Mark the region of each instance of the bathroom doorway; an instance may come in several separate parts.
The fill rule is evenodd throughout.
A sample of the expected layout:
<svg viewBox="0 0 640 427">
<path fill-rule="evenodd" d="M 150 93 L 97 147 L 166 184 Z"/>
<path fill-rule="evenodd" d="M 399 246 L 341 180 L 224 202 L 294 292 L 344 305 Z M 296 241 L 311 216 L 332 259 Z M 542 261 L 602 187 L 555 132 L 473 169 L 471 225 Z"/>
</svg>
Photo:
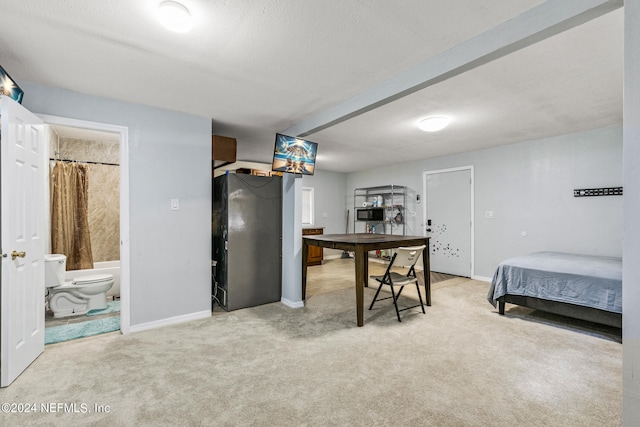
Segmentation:
<svg viewBox="0 0 640 427">
<path fill-rule="evenodd" d="M 51 116 L 40 115 L 48 131 L 49 138 L 46 147 L 47 170 L 56 165 L 63 166 L 82 165 L 89 177 L 88 196 L 89 202 L 88 221 L 91 238 L 92 269 L 84 266 L 77 270 L 67 271 L 65 281 L 82 277 L 108 274 L 114 276 L 114 284 L 107 292 L 107 307 L 83 314 L 54 318 L 50 309 L 45 315 L 45 343 L 49 344 L 119 330 L 126 334 L 129 329 L 129 243 L 128 133 L 125 127 Z M 47 177 L 46 190 L 46 237 L 51 239 L 51 212 L 49 188 L 50 173 Z M 51 253 L 52 243 L 49 239 L 46 245 L 49 249 L 45 253 Z"/>
</svg>

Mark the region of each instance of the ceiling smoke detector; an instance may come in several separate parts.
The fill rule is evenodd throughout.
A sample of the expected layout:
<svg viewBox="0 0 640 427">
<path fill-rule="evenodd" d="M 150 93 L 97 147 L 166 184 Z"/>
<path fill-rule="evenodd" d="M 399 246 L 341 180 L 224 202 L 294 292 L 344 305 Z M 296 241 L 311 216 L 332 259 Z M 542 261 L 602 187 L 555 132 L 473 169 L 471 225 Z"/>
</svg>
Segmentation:
<svg viewBox="0 0 640 427">
<path fill-rule="evenodd" d="M 159 6 L 159 20 L 166 28 L 174 32 L 183 33 L 188 31 L 192 28 L 193 22 L 190 12 L 184 5 L 175 1 L 163 1 Z"/>
</svg>

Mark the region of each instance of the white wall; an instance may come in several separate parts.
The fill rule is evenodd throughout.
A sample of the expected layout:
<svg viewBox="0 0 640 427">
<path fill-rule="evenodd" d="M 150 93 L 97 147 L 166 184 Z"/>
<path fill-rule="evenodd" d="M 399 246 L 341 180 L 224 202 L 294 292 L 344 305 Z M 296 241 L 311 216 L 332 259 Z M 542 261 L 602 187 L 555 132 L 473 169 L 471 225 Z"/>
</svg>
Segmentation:
<svg viewBox="0 0 640 427">
<path fill-rule="evenodd" d="M 282 224 L 282 294 L 281 301 L 286 305 L 293 308 L 300 308 L 304 307 L 302 299 L 302 204 L 302 179 L 292 174 L 284 173 L 282 181 L 282 195 L 283 201 Z"/>
<path fill-rule="evenodd" d="M 324 227 L 327 234 L 344 233 L 345 231 L 346 210 L 344 208 L 345 192 L 346 174 L 342 173 L 317 170 L 313 176 L 303 176 L 302 181 L 303 187 L 310 187 L 314 188 L 314 227 Z"/>
<path fill-rule="evenodd" d="M 424 171 L 474 165 L 475 183 L 475 276 L 492 277 L 497 264 L 505 258 L 541 250 L 548 250 L 601 255 L 622 256 L 622 197 L 618 196 L 573 198 L 573 189 L 622 186 L 622 130 L 619 126 L 590 131 L 402 164 L 347 175 L 347 193 L 358 187 L 393 184 L 408 186 L 414 192 L 407 199 L 407 234 L 423 235 L 422 207 L 416 204 L 415 193 L 422 193 L 422 176 Z M 494 211 L 494 219 L 484 219 L 485 210 Z M 521 236 L 522 231 L 528 232 L 526 237 Z M 417 212 L 413 218 L 410 212 Z"/>
<path fill-rule="evenodd" d="M 314 188 L 314 227 L 324 227 L 324 234 L 340 234 L 345 233 L 346 220 L 345 199 L 345 194 L 346 174 L 342 173 L 316 170 L 314 176 L 303 176 L 302 183 L 303 187 L 310 187 Z M 339 256 L 343 253 L 341 251 L 324 248 L 324 257 Z M 349 232 L 353 231 L 350 227 Z"/>
<path fill-rule="evenodd" d="M 625 426 L 640 426 L 640 309 L 640 288 L 639 284 L 640 272 L 640 193 L 640 27 L 640 0 L 625 0 L 625 18 L 624 117 L 623 135 L 624 141 L 624 235 L 623 260 L 623 422 Z"/>
<path fill-rule="evenodd" d="M 130 162 L 130 291 L 131 326 L 159 323 L 167 319 L 188 317 L 196 313 L 202 314 L 211 310 L 210 298 L 211 294 L 210 268 L 211 250 L 211 128 L 210 119 L 92 96 L 23 81 L 19 83 L 25 93 L 23 106 L 36 113 L 110 124 L 128 127 Z M 180 211 L 170 211 L 170 201 L 173 197 L 180 199 Z"/>
</svg>

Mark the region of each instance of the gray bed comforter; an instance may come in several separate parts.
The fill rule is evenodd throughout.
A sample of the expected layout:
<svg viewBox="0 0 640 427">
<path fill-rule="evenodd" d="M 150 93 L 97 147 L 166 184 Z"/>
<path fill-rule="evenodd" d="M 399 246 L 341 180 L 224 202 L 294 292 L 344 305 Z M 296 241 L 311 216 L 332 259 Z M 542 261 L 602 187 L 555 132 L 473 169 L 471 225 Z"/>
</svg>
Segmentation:
<svg viewBox="0 0 640 427">
<path fill-rule="evenodd" d="M 591 256 L 551 252 L 538 252 L 528 255 L 511 258 L 500 263 L 494 275 L 487 299 L 496 308 L 498 298 L 506 294 L 532 297 L 590 307 L 617 313 L 622 313 L 622 258 Z"/>
</svg>

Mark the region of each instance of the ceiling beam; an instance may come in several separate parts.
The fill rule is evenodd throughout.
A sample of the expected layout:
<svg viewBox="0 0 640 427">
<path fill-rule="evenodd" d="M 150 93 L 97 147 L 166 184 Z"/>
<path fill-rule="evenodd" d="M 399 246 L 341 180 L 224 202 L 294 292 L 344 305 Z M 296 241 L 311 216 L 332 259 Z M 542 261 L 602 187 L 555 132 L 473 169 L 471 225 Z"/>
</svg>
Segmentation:
<svg viewBox="0 0 640 427">
<path fill-rule="evenodd" d="M 413 93 L 490 62 L 596 18 L 623 6 L 623 0 L 550 0 L 473 38 L 435 56 L 365 91 L 334 106 L 324 110 L 280 132 L 287 135 L 304 137 L 330 127 Z"/>
</svg>

